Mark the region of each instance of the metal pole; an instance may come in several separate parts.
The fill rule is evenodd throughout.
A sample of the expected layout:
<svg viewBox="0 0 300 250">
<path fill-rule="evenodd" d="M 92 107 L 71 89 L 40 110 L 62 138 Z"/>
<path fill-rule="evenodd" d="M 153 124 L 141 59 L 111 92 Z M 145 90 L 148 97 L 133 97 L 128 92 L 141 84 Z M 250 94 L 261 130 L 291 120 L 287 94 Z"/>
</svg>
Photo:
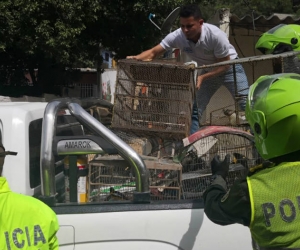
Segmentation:
<svg viewBox="0 0 300 250">
<path fill-rule="evenodd" d="M 136 186 L 137 192 L 149 192 L 149 172 L 140 156 L 129 146 L 122 140 L 107 128 L 96 120 L 95 118 L 90 115 L 76 103 L 69 103 L 68 106 L 71 114 L 75 116 L 78 120 L 80 122 L 87 126 L 92 131 L 100 135 L 105 140 L 115 147 L 121 156 L 128 161 L 128 162 L 134 170 L 136 175 Z"/>
<path fill-rule="evenodd" d="M 53 139 L 56 134 L 56 117 L 58 110 L 67 107 L 67 102 L 71 99 L 67 99 L 55 100 L 48 104 L 44 112 L 44 116 L 42 126 L 41 144 L 40 161 L 41 188 L 42 196 L 51 197 L 54 199 L 56 194 L 55 179 L 54 157 L 52 150 L 52 146 Z"/>
<path fill-rule="evenodd" d="M 96 59 L 97 73 L 97 98 L 98 96 L 101 100 L 103 98 L 102 93 L 102 73 L 105 71 L 102 69 L 103 59 L 102 52 L 103 48 L 101 43 L 99 43 L 99 46 L 98 55 Z"/>
<path fill-rule="evenodd" d="M 78 179 L 77 175 L 78 171 L 77 166 L 77 156 L 75 155 L 69 155 L 69 179 L 70 197 L 70 202 L 78 202 L 77 195 L 77 179 Z"/>
</svg>

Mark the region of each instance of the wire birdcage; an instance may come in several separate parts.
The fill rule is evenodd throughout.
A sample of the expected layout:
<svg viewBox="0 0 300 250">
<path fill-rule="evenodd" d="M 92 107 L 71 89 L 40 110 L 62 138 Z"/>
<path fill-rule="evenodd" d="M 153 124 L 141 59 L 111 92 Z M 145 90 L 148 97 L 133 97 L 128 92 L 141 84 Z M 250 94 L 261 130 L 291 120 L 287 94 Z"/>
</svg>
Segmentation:
<svg viewBox="0 0 300 250">
<path fill-rule="evenodd" d="M 230 155 L 231 161 L 229 169 L 229 174 L 227 179 L 228 189 L 232 186 L 235 180 L 239 179 L 246 176 L 250 168 L 257 165 L 262 161 L 255 148 L 251 135 L 241 130 L 233 129 L 225 127 L 218 132 L 218 127 L 215 132 L 206 134 L 203 132 L 204 136 L 203 136 L 187 146 L 183 156 L 181 161 L 182 167 L 182 193 L 183 199 L 189 199 L 202 198 L 202 196 L 207 187 L 211 184 L 211 170 L 210 165 L 212 160 L 215 155 L 219 155 L 222 160 L 228 154 Z M 207 130 L 214 130 L 211 128 L 207 128 Z"/>
<path fill-rule="evenodd" d="M 191 115 L 194 96 L 194 71 L 192 66 L 187 66 L 179 63 L 167 61 L 158 61 L 144 62 L 133 60 L 122 60 L 118 62 L 117 78 L 115 96 L 115 104 L 113 112 L 112 124 L 112 128 L 124 131 L 133 131 L 141 136 L 148 135 L 157 136 L 161 138 L 184 138 L 189 134 L 191 123 Z"/>
<path fill-rule="evenodd" d="M 135 174 L 129 163 L 120 156 L 112 155 L 114 156 L 101 156 L 89 162 L 89 201 L 103 202 L 108 201 L 133 200 L 133 193 L 136 189 L 136 181 Z M 144 161 L 149 173 L 149 188 L 152 201 L 153 200 L 177 200 L 181 199 L 181 187 L 182 167 L 180 163 L 176 163 L 169 159 L 159 159 L 155 157 L 147 157 L 143 156 Z"/>
</svg>

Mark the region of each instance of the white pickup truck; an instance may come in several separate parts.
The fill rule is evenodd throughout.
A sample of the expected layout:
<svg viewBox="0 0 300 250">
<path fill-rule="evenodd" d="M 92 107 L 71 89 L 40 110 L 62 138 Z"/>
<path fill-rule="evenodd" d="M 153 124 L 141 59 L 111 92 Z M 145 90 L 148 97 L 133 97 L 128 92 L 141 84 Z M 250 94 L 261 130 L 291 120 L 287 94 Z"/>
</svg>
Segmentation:
<svg viewBox="0 0 300 250">
<path fill-rule="evenodd" d="M 67 99 L 61 99 L 46 103 L 9 102 L 0 104 L 0 131 L 5 149 L 18 152 L 17 157 L 7 157 L 5 162 L 3 175 L 7 178 L 11 189 L 16 192 L 37 197 L 49 205 L 57 214 L 60 226 L 58 234 L 60 249 L 68 250 L 93 249 L 110 250 L 114 249 L 135 250 L 147 249 L 166 250 L 176 249 L 187 250 L 202 249 L 245 250 L 252 249 L 249 229 L 240 225 L 220 226 L 211 222 L 204 214 L 204 205 L 202 199 L 192 200 L 150 200 L 148 172 L 142 159 L 136 152 L 110 130 L 84 110 L 78 102 Z M 126 160 L 134 170 L 136 178 L 136 189 L 132 200 L 128 201 L 104 202 L 88 202 L 84 203 L 72 202 L 64 203 L 64 174 L 63 169 L 60 165 L 62 158 L 68 155 L 72 157 L 81 154 L 99 154 L 104 152 L 110 154 L 119 154 Z M 63 131 L 76 131 L 76 126 L 72 122 L 71 116 L 76 118 L 77 128 L 79 122 L 84 127 L 92 131 L 95 135 L 82 135 L 76 136 L 76 133 L 59 133 Z M 70 147 L 66 147 L 66 145 L 90 145 L 86 148 Z M 69 110 L 69 116 L 61 115 L 61 110 Z"/>
</svg>

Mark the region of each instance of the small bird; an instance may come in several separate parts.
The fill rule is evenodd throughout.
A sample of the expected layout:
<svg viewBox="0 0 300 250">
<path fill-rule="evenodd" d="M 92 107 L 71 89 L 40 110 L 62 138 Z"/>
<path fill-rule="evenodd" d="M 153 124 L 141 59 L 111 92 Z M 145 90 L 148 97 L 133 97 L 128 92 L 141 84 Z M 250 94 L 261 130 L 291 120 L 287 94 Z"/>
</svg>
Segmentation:
<svg viewBox="0 0 300 250">
<path fill-rule="evenodd" d="M 104 200 L 107 201 L 113 201 L 128 200 L 128 197 L 127 197 L 123 194 L 122 193 L 117 191 L 112 187 L 110 187 L 110 195 Z"/>
<path fill-rule="evenodd" d="M 198 170 L 205 169 L 207 168 L 206 163 L 201 157 L 198 157 L 196 152 L 192 151 L 190 151 L 185 157 L 181 162 L 182 166 L 182 172 L 184 173 L 192 171 L 196 171 Z"/>
<path fill-rule="evenodd" d="M 235 126 L 237 125 L 237 121 L 236 112 L 233 110 L 227 109 L 223 109 L 224 116 L 225 114 L 229 119 L 229 121 L 230 125 Z M 243 116 L 239 115 L 239 122 L 245 121 L 245 119 L 246 121 L 245 116 Z"/>
<path fill-rule="evenodd" d="M 223 109 L 224 116 L 225 114 L 229 119 L 230 126 L 231 125 L 233 126 L 236 125 L 236 115 L 235 111 L 227 109 Z"/>
<path fill-rule="evenodd" d="M 248 158 L 245 156 L 241 154 L 237 153 L 233 153 L 234 159 L 233 158 L 233 163 L 238 164 L 238 163 L 244 166 L 246 168 L 244 169 L 248 169 Z"/>
<path fill-rule="evenodd" d="M 232 173 L 230 179 L 231 177 L 231 181 L 233 181 L 236 179 L 238 179 L 247 175 L 249 171 L 248 158 L 245 156 L 241 154 L 237 153 L 233 153 L 233 159 L 232 164 L 230 170 L 231 168 Z"/>
</svg>

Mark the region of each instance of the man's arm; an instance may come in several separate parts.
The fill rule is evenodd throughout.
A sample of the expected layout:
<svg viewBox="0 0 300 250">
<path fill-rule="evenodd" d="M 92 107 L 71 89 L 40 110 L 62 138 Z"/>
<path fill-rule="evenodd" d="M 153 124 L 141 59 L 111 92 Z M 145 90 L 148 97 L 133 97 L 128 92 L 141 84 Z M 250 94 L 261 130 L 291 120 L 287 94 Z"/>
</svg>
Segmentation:
<svg viewBox="0 0 300 250">
<path fill-rule="evenodd" d="M 145 60 L 151 60 L 157 57 L 165 52 L 165 49 L 159 44 L 154 47 L 139 54 L 140 55 L 130 56 L 125 57 L 128 59 Z"/>
<path fill-rule="evenodd" d="M 199 89 L 203 81 L 209 78 L 215 77 L 223 73 L 229 69 L 230 67 L 230 65 L 223 65 L 225 66 L 214 67 L 213 70 L 197 77 L 197 83 L 196 88 Z M 223 58 L 217 58 L 217 63 L 220 62 L 228 61 L 230 60 L 230 56 L 229 55 Z"/>
<path fill-rule="evenodd" d="M 248 191 L 248 187 L 246 179 L 237 180 L 228 192 L 226 192 L 226 184 L 223 178 L 218 174 L 216 178 L 213 182 L 212 185 L 208 187 L 203 196 L 204 198 L 205 207 L 204 210 L 208 218 L 215 223 L 221 225 L 227 225 L 237 223 L 242 224 L 249 227 L 251 218 L 251 210 L 250 199 Z"/>
<path fill-rule="evenodd" d="M 213 159 L 211 163 L 211 169 L 213 177 L 214 178 L 212 183 L 203 194 L 204 201 L 205 205 L 204 210 L 208 218 L 212 221 L 217 224 L 224 225 L 239 223 L 247 226 L 250 224 L 251 212 L 250 201 L 246 177 L 242 179 L 236 181 L 232 187 L 228 192 L 226 191 L 227 187 L 226 180 L 229 173 L 230 156 L 229 154 L 225 156 L 223 161 L 220 160 L 220 156 L 216 155 Z"/>
</svg>

